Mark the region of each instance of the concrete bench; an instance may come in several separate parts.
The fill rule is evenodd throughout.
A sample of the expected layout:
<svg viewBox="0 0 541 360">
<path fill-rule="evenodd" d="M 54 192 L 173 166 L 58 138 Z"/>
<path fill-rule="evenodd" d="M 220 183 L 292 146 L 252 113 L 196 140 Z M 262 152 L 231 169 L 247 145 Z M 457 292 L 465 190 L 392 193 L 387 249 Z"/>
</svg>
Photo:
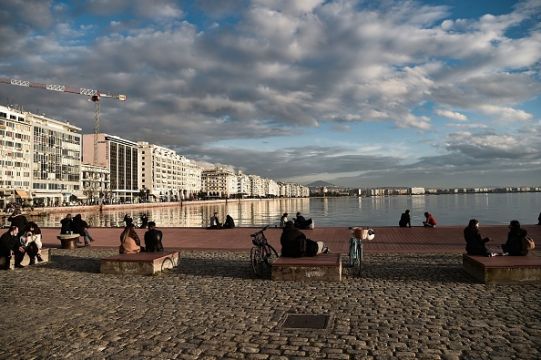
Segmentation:
<svg viewBox="0 0 541 360">
<path fill-rule="evenodd" d="M 50 249 L 46 248 L 42 248 L 41 251 L 41 256 L 43 260 L 42 262 L 38 262 L 36 259 L 36 264 L 40 264 L 48 262 L 51 254 L 50 253 Z M 29 265 L 30 259 L 29 257 L 26 253 L 21 263 L 24 267 L 25 266 Z M 15 258 L 13 255 L 11 258 L 10 265 L 10 269 L 14 269 L 15 263 Z M 0 267 L 2 267 L 5 265 L 6 259 L 5 257 L 0 257 Z"/>
<path fill-rule="evenodd" d="M 79 240 L 80 235 L 78 234 L 61 234 L 56 237 L 61 241 L 61 247 L 64 249 L 73 249 L 78 248 L 76 244 Z"/>
<path fill-rule="evenodd" d="M 342 264 L 340 254 L 321 254 L 313 257 L 306 257 L 296 258 L 280 257 L 272 263 L 272 280 L 287 281 L 341 281 L 342 277 Z"/>
<path fill-rule="evenodd" d="M 143 252 L 136 254 L 121 254 L 101 259 L 100 268 L 100 273 L 113 274 L 124 274 L 151 275 L 157 273 L 165 269 L 171 269 L 177 266 L 179 262 L 179 252 L 173 251 L 151 253 Z"/>
<path fill-rule="evenodd" d="M 463 269 L 476 279 L 484 283 L 511 283 L 534 282 L 541 282 L 541 257 L 533 256 L 497 256 L 493 257 L 471 256 L 463 254 Z"/>
</svg>

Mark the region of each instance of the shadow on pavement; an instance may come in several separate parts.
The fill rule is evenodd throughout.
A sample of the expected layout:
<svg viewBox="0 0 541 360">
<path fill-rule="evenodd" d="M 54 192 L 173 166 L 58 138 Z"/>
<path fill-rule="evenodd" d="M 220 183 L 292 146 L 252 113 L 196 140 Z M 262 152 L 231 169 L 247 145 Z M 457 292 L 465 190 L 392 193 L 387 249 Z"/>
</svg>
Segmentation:
<svg viewBox="0 0 541 360">
<path fill-rule="evenodd" d="M 219 258 L 181 258 L 177 272 L 187 275 L 211 277 L 228 277 L 244 279 L 253 279 L 256 277 L 253 273 L 248 260 L 234 260 Z"/>
<path fill-rule="evenodd" d="M 68 255 L 60 255 L 52 254 L 52 260 L 42 266 L 45 268 L 56 269 L 60 270 L 64 270 L 76 272 L 99 273 L 100 271 L 100 258 L 94 258 L 80 257 Z"/>
</svg>

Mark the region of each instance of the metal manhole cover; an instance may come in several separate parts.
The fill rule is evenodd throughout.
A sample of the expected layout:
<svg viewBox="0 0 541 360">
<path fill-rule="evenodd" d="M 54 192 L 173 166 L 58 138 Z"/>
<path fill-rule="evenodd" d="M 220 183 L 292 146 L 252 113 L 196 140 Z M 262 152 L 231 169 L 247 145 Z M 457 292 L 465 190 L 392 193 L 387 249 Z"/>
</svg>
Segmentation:
<svg viewBox="0 0 541 360">
<path fill-rule="evenodd" d="M 287 314 L 285 319 L 282 325 L 283 328 L 300 329 L 326 329 L 330 322 L 330 315 L 325 315 L 319 314 L 315 315 L 311 314 Z"/>
</svg>

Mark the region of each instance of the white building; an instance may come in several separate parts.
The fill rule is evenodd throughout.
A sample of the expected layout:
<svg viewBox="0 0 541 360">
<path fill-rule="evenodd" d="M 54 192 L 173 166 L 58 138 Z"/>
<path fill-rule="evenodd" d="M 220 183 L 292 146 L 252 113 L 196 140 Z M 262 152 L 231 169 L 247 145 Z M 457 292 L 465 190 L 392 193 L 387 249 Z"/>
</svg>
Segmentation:
<svg viewBox="0 0 541 360">
<path fill-rule="evenodd" d="M 4 208 L 9 203 L 17 202 L 22 203 L 31 201 L 32 161 L 32 128 L 30 124 L 26 119 L 26 115 L 20 111 L 3 106 L 0 106 L 0 208 Z"/>
<path fill-rule="evenodd" d="M 239 171 L 237 175 L 237 195 L 240 197 L 246 197 L 251 196 L 251 185 L 249 176 Z"/>
<path fill-rule="evenodd" d="M 264 179 L 256 175 L 249 175 L 251 191 L 251 196 L 254 197 L 265 197 Z"/>
<path fill-rule="evenodd" d="M 418 195 L 425 194 L 425 188 L 423 187 L 414 187 L 410 188 L 410 194 L 413 195 Z"/>
<path fill-rule="evenodd" d="M 202 191 L 206 193 L 208 197 L 228 198 L 237 195 L 237 177 L 232 170 L 221 168 L 214 168 L 216 169 L 202 170 Z"/>
<path fill-rule="evenodd" d="M 82 182 L 82 191 L 84 196 L 80 198 L 80 199 L 89 204 L 101 204 L 106 198 L 110 192 L 110 173 L 108 168 L 89 164 L 81 164 Z"/>
<path fill-rule="evenodd" d="M 183 156 L 179 155 L 173 150 L 146 142 L 139 142 L 139 157 L 140 179 L 141 187 L 149 192 L 153 199 L 157 199 L 165 201 L 178 201 L 191 198 L 201 190 L 201 168 Z"/>
<path fill-rule="evenodd" d="M 267 197 L 275 197 L 279 196 L 280 190 L 279 186 L 277 182 L 271 179 L 265 179 L 265 193 Z"/>
<path fill-rule="evenodd" d="M 83 196 L 81 188 L 81 128 L 40 115 L 25 112 L 27 121 L 32 125 L 33 133 L 32 139 L 33 147 L 32 178 L 32 192 L 34 205 L 41 205 L 50 206 L 69 202 L 77 197 Z"/>
</svg>

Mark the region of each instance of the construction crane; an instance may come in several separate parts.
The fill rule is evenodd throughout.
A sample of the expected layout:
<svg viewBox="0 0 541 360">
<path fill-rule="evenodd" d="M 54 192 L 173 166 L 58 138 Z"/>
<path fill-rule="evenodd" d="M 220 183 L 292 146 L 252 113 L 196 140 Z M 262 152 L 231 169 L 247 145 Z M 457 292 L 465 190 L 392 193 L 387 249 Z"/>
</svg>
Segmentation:
<svg viewBox="0 0 541 360">
<path fill-rule="evenodd" d="M 98 136 L 100 129 L 100 98 L 111 98 L 123 101 L 127 101 L 127 95 L 113 94 L 92 89 L 84 88 L 77 88 L 65 85 L 51 84 L 47 84 L 15 79 L 3 78 L 0 77 L 0 83 L 25 87 L 68 93 L 76 94 L 89 97 L 91 101 L 95 103 L 95 116 L 94 139 L 94 153 L 93 162 L 95 166 L 98 161 L 97 155 L 98 151 Z"/>
</svg>

